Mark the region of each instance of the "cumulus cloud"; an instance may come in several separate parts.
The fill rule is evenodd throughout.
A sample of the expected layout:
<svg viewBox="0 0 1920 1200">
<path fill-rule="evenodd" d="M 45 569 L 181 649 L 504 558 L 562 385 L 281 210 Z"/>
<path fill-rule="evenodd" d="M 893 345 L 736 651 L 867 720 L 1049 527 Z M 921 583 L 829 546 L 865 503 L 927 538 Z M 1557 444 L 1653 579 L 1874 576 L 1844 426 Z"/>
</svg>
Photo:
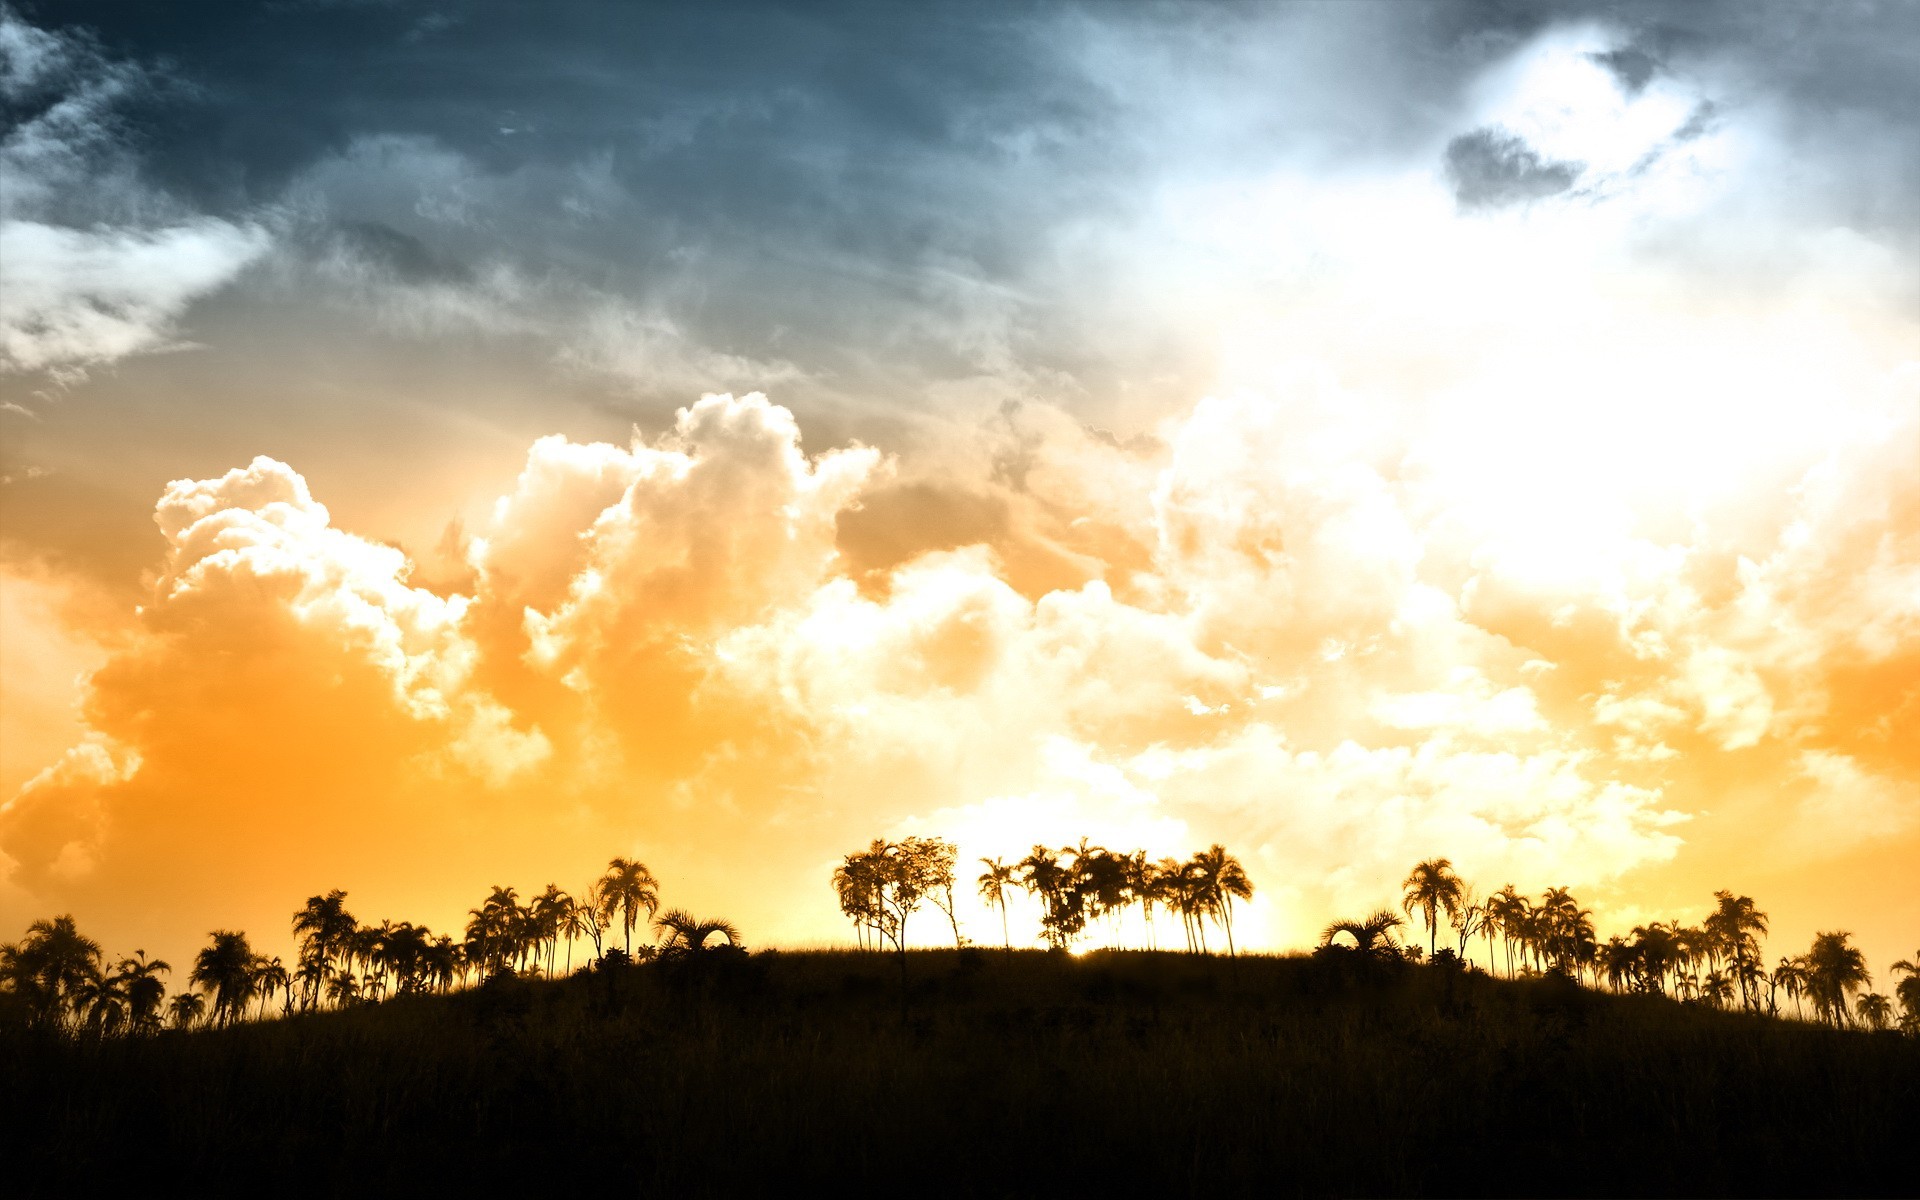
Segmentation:
<svg viewBox="0 0 1920 1200">
<path fill-rule="evenodd" d="M 517 727 L 488 695 L 466 685 L 476 654 L 462 627 L 468 603 L 407 586 L 407 562 L 398 551 L 335 529 L 299 474 L 263 456 L 216 479 L 175 481 L 160 498 L 154 518 L 169 547 L 131 642 L 113 652 L 89 680 L 86 741 L 0 809 L 0 846 L 16 864 L 16 882 L 30 888 L 84 891 L 131 876 L 188 879 L 235 855 L 242 875 L 276 871 L 303 842 L 325 854 L 351 848 L 360 822 L 388 820 L 386 836 L 419 836 L 423 812 L 388 807 L 411 781 L 475 779 L 496 786 L 538 765 L 547 755 L 540 731 Z"/>
<path fill-rule="evenodd" d="M 506 839 L 578 847 L 592 836 L 638 830 L 709 888 L 748 854 L 767 856 L 767 896 L 740 900 L 778 936 L 828 936 L 831 906 L 789 897 L 837 848 L 886 831 L 947 829 L 970 855 L 1009 855 L 1074 828 L 1166 853 L 1220 839 L 1273 887 L 1248 932 L 1268 944 L 1300 940 L 1331 912 L 1370 902 L 1411 857 L 1443 852 L 1483 879 L 1600 885 L 1674 857 L 1715 762 L 1749 756 L 1795 764 L 1822 819 L 1899 829 L 1912 762 L 1872 765 L 1830 742 L 1829 711 L 1785 686 L 1835 663 L 1901 663 L 1914 644 L 1903 618 L 1840 622 L 1907 576 L 1914 559 L 1884 534 L 1909 447 L 1855 446 L 1855 455 L 1890 457 L 1886 473 L 1812 474 L 1772 553 L 1709 588 L 1683 556 L 1627 585 L 1609 574 L 1505 583 L 1499 606 L 1478 597 L 1483 577 L 1432 550 L 1461 518 L 1381 460 L 1328 450 L 1348 436 L 1324 425 L 1329 396 L 1308 391 L 1210 400 L 1167 428 L 1153 484 L 1123 523 L 1141 543 L 1126 571 L 1032 594 L 1013 585 L 993 543 L 923 552 L 874 572 L 840 555 L 841 528 L 869 494 L 892 486 L 880 451 L 855 445 L 808 454 L 794 415 L 760 396 L 710 395 L 680 411 L 667 432 L 622 446 L 543 437 L 470 546 L 471 594 L 414 587 L 400 551 L 339 529 L 298 472 L 272 459 L 165 490 L 154 518 L 169 546 L 138 631 L 90 680 L 83 744 L 21 791 L 0 818 L 14 885 L 48 897 L 186 868 L 211 829 L 288 867 L 376 871 L 345 829 L 374 820 L 401 846 L 420 846 L 465 820 L 471 846 Z M 1028 445 L 1031 481 L 1093 459 L 1070 423 Z M 1827 527 L 1823 553 L 1857 555 L 1866 572 L 1818 568 L 1830 586 L 1808 594 L 1807 526 Z M 1886 692 L 1879 718 L 1900 729 L 1906 700 Z M 1839 500 L 1833 488 L 1865 489 L 1878 506 Z M 1605 618 L 1567 642 L 1582 610 Z"/>
</svg>

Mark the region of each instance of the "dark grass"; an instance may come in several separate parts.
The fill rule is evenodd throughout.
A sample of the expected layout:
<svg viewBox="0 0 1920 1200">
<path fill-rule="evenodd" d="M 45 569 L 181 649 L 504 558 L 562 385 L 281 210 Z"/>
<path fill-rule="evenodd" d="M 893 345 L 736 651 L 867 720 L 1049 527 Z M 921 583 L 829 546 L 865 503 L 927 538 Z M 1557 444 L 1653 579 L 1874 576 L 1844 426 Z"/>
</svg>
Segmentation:
<svg viewBox="0 0 1920 1200">
<path fill-rule="evenodd" d="M 840 1195 L 968 1195 L 1913 1194 L 1913 1147 L 1920 1130 L 1920 1043 L 1587 992 L 1559 980 L 1503 981 L 1352 956 L 1220 959 L 1126 953 L 1062 956 L 973 951 L 913 953 L 904 1007 L 893 959 L 848 953 L 770 953 L 677 971 L 651 966 L 551 983 L 508 980 L 467 993 L 230 1029 L 92 1044 L 13 1038 L 0 1043 L 6 1177 L 20 1195 L 105 1187 L 120 1178 L 206 1180 L 212 1194 L 473 1194 L 615 1185 L 623 1194 L 696 1196 L 827 1190 Z"/>
</svg>

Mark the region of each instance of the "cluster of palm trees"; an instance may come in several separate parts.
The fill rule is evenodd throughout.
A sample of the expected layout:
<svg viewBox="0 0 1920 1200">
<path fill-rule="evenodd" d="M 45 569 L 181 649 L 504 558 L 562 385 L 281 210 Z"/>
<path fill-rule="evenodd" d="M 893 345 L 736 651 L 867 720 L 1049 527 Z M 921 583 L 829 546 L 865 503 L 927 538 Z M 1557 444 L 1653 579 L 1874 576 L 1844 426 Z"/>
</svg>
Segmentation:
<svg viewBox="0 0 1920 1200">
<path fill-rule="evenodd" d="M 98 943 L 80 934 L 71 915 L 35 921 L 19 944 L 0 945 L 0 1001 L 22 1024 L 103 1035 L 152 1033 L 166 1025 L 229 1024 L 252 1013 L 261 1017 L 277 995 L 283 1015 L 380 1001 L 390 995 L 441 992 L 502 972 L 544 974 L 571 973 L 576 942 L 587 938 L 600 960 L 609 931 L 621 930 L 621 955 L 629 960 L 678 957 L 715 946 L 744 947 L 738 929 L 724 921 L 698 919 L 683 910 L 659 911 L 659 883 L 643 863 L 620 856 L 576 899 L 552 884 L 523 903 L 514 889 L 497 887 L 470 913 L 462 941 L 407 921 L 361 925 L 346 907 L 346 893 L 338 889 L 311 897 L 292 917 L 299 953 L 291 971 L 279 957 L 256 954 L 243 932 L 216 930 L 194 961 L 187 989 L 169 998 L 165 979 L 172 966 L 140 952 L 110 968 Z M 634 949 L 635 926 L 651 926 L 657 940 Z"/>
<path fill-rule="evenodd" d="M 1489 968 L 1495 963 L 1494 938 L 1500 938 L 1508 975 L 1557 973 L 1578 982 L 1622 992 L 1652 994 L 1778 1016 L 1783 995 L 1803 1017 L 1803 1001 L 1826 1024 L 1886 1029 L 1897 1023 L 1908 1032 L 1920 1034 L 1920 956 L 1893 964 L 1893 974 L 1906 976 L 1896 989 L 1897 1002 L 1872 991 L 1856 996 L 1872 983 L 1865 959 L 1846 932 L 1820 932 L 1806 954 L 1782 958 L 1771 971 L 1765 966 L 1762 944 L 1770 925 L 1751 897 L 1716 892 L 1715 906 L 1699 925 L 1653 922 L 1600 942 L 1589 909 L 1583 908 L 1567 888 L 1550 888 L 1536 903 L 1508 885 L 1482 900 L 1445 857 L 1417 863 L 1403 883 L 1402 911 L 1428 928 L 1428 957 L 1464 961 L 1474 937 L 1485 938 Z M 1390 956 L 1418 956 L 1398 945 L 1402 916 L 1385 908 L 1362 920 L 1333 922 L 1323 931 L 1321 946 L 1339 946 L 1344 935 L 1359 951 Z M 1443 922 L 1457 942 L 1442 950 L 1436 941 Z"/>
<path fill-rule="evenodd" d="M 1179 914 L 1189 951 L 1206 952 L 1209 921 L 1224 931 L 1229 952 L 1233 953 L 1233 904 L 1252 897 L 1253 887 L 1240 863 L 1218 843 L 1184 861 L 1174 858 L 1150 859 L 1146 852 L 1117 853 L 1081 840 L 1077 846 L 1055 849 L 1036 845 L 1027 857 L 1012 863 L 985 857 L 976 884 L 977 894 L 1000 913 L 1004 946 L 1011 951 L 1008 899 L 1024 890 L 1040 907 L 1040 937 L 1050 947 L 1067 950 L 1094 923 L 1105 919 L 1117 929 L 1120 918 L 1137 904 L 1141 910 L 1149 947 L 1153 946 L 1155 910 Z M 965 943 L 954 904 L 957 847 L 942 838 L 909 837 L 898 841 L 874 840 L 866 850 L 844 856 L 831 879 L 842 912 L 854 923 L 857 943 L 863 948 L 894 950 L 905 955 L 907 921 L 926 901 L 947 917 L 956 947 Z"/>
<path fill-rule="evenodd" d="M 1024 890 L 1038 901 L 1041 911 L 1041 936 L 1049 946 L 1065 949 L 1094 922 L 1106 919 L 1115 924 L 1133 905 L 1140 907 L 1149 949 L 1155 944 L 1155 909 L 1179 915 L 1188 951 L 1207 953 L 1207 924 L 1211 921 L 1225 933 L 1229 954 L 1233 954 L 1233 904 L 1251 897 L 1254 889 L 1241 863 L 1218 843 L 1184 861 L 1170 857 L 1152 860 L 1145 851 L 1115 852 L 1082 841 L 1077 846 L 1055 850 L 1036 845 L 1027 857 L 1011 864 L 995 858 L 980 860 L 985 869 L 977 878 L 978 895 L 1001 913 L 1004 945 L 1011 946 L 1007 923 L 1007 898 L 1015 889 Z"/>
</svg>

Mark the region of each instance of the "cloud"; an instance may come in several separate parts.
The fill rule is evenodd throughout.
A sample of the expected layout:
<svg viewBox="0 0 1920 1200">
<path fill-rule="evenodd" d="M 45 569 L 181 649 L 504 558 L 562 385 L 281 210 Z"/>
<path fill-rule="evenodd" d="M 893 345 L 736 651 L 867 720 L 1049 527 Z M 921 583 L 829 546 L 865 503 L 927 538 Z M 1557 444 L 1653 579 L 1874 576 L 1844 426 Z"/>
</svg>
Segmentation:
<svg viewBox="0 0 1920 1200">
<path fill-rule="evenodd" d="M 1558 194 L 1573 188 L 1584 164 L 1546 161 L 1521 139 L 1494 129 L 1480 129 L 1454 138 L 1445 149 L 1445 168 L 1458 202 L 1465 209 L 1501 207 Z"/>
<path fill-rule="evenodd" d="M 17 372 L 93 366 L 166 345 L 176 321 L 194 300 L 225 284 L 264 251 L 270 239 L 264 230 L 211 219 L 158 230 L 81 231 L 21 220 L 0 221 L 0 255 L 7 263 L 7 300 L 0 326 L 0 366 Z"/>
<path fill-rule="evenodd" d="M 294 467 L 272 459 L 166 488 L 158 507 L 167 552 L 129 637 L 103 640 L 73 750 L 0 814 L 0 849 L 35 906 L 141 901 L 186 920 L 272 920 L 308 889 L 351 884 L 443 922 L 484 879 L 582 878 L 612 850 L 643 852 L 684 896 L 780 938 L 823 939 L 836 927 L 820 864 L 880 832 L 949 831 L 986 855 L 1080 832 L 1174 852 L 1221 839 L 1256 867 L 1266 944 L 1297 943 L 1334 912 L 1378 903 L 1411 858 L 1446 852 L 1486 882 L 1610 889 L 1675 860 L 1737 793 L 1756 841 L 1791 842 L 1800 801 L 1843 842 L 1899 830 L 1920 716 L 1920 502 L 1908 251 L 1834 197 L 1879 161 L 1896 181 L 1911 152 L 1864 116 L 1854 163 L 1784 116 L 1771 74 L 1743 78 L 1741 41 L 1648 38 L 1624 8 L 1618 26 L 1507 21 L 1433 5 L 1402 29 L 1367 8 L 1249 10 L 1212 18 L 1073 12 L 1030 28 L 985 76 L 938 48 L 968 87 L 848 115 L 919 61 L 874 55 L 878 77 L 801 81 L 737 94 L 609 106 L 477 88 L 436 116 L 396 73 L 389 129 L 361 129 L 320 96 L 245 164 L 278 201 L 274 218 L 115 208 L 98 223 L 13 215 L 59 281 L 21 345 L 48 365 L 168 345 L 189 309 L 273 233 L 247 297 L 289 322 L 326 307 L 311 373 L 260 363 L 268 390 L 193 428 L 207 446 L 278 446 L 289 406 L 319 395 L 382 406 L 332 373 L 374 325 L 404 349 L 496 355 L 556 384 L 459 418 L 484 430 L 485 454 L 373 432 L 293 454 L 355 528 L 343 530 Z M 109 116 L 20 146 L 38 181 L 138 180 Z M 452 477 L 468 531 L 429 572 L 371 534 Z M 558 394 L 583 383 L 618 400 L 777 386 L 780 399 L 714 393 L 623 441 Z M 118 472 L 117 457 L 90 443 L 61 469 Z M 450 64 L 474 48 L 466 25 L 435 35 Z M 226 113 L 219 128 L 259 133 L 264 116 Z M 670 85 L 609 69 L 612 87 Z"/>
<path fill-rule="evenodd" d="M 190 303 L 227 283 L 264 252 L 272 239 L 262 224 L 193 213 L 142 180 L 121 111 L 152 95 L 155 79 L 136 66 L 110 60 L 83 37 L 48 32 L 27 24 L 9 8 L 0 8 L 0 98 L 23 117 L 12 122 L 0 144 L 0 259 L 6 263 L 6 302 L 0 306 L 0 372 L 52 372 L 70 382 L 87 368 L 166 346 Z"/>
<path fill-rule="evenodd" d="M 219 885 L 197 881 L 236 854 L 252 860 L 228 865 L 246 879 L 275 874 L 294 856 L 349 857 L 367 822 L 381 822 L 387 836 L 417 839 L 442 811 L 439 804 L 397 805 L 394 798 L 430 780 L 502 783 L 538 765 L 547 755 L 540 731 L 515 727 L 491 697 L 467 685 L 476 653 L 462 626 L 468 602 L 409 588 L 400 552 L 337 530 L 298 473 L 265 456 L 216 479 L 175 481 L 161 497 L 154 516 L 169 548 L 132 638 L 114 650 L 87 683 L 87 738 L 58 765 L 30 782 L 0 813 L 0 847 L 17 865 L 15 883 L 31 888 L 85 892 L 129 878 L 171 877 L 202 893 Z"/>
</svg>

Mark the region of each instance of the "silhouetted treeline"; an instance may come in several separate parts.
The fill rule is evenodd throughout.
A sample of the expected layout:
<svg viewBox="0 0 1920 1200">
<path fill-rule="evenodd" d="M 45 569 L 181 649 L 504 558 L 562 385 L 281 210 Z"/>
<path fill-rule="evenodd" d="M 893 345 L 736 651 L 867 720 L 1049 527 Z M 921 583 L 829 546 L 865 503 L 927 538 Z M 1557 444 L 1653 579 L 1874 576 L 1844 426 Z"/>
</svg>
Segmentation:
<svg viewBox="0 0 1920 1200">
<path fill-rule="evenodd" d="M 643 863 L 618 856 L 576 898 L 553 884 L 523 902 L 514 888 L 496 886 L 469 915 L 460 939 L 408 922 L 360 923 L 340 889 L 311 897 L 291 918 L 298 949 L 294 965 L 255 952 L 241 931 L 216 930 L 190 966 L 186 988 L 168 998 L 169 963 L 136 953 L 113 964 L 68 915 L 34 922 L 20 942 L 0 945 L 0 1024 L 99 1036 L 142 1034 L 264 1016 L 277 999 L 281 1016 L 378 1002 L 392 996 L 448 992 L 502 974 L 569 975 L 582 942 L 591 945 L 591 961 L 643 962 L 720 945 L 743 951 L 741 935 L 730 923 L 660 909 L 659 883 Z M 1894 996 L 1875 993 L 1864 957 L 1845 932 L 1821 932 L 1807 951 L 1764 966 L 1768 919 L 1751 898 L 1716 892 L 1716 906 L 1699 926 L 1653 922 L 1600 942 L 1589 911 L 1565 888 L 1550 888 L 1536 902 L 1508 885 L 1483 898 L 1442 857 L 1417 864 L 1403 883 L 1401 913 L 1418 920 L 1429 938 L 1425 953 L 1437 966 L 1470 968 L 1469 950 L 1480 939 L 1490 967 L 1503 963 L 1507 976 L 1555 974 L 1579 984 L 1773 1016 L 1813 1017 L 1837 1027 L 1896 1028 L 1920 1037 L 1920 953 L 1892 965 Z M 1207 953 L 1210 924 L 1233 954 L 1233 905 L 1255 890 L 1241 863 L 1218 843 L 1184 861 L 1108 850 L 1083 841 L 1059 850 L 1038 846 L 1017 863 L 982 858 L 975 892 L 1000 913 L 1003 948 L 1013 950 L 1006 900 L 1015 890 L 1029 893 L 1040 908 L 1039 937 L 1050 949 L 1068 949 L 1095 923 L 1139 909 L 1148 949 L 1156 947 L 1156 912 L 1178 918 L 1188 952 Z M 890 948 L 905 962 L 908 919 L 928 906 L 944 918 L 957 948 L 967 943 L 956 909 L 957 849 L 942 838 L 907 837 L 847 856 L 833 873 L 833 886 L 863 948 Z M 1400 944 L 1401 914 L 1383 909 L 1363 919 L 1332 922 L 1322 934 L 1323 949 L 1350 948 L 1377 957 L 1421 957 L 1421 948 Z"/>
<path fill-rule="evenodd" d="M 1025 890 L 1040 904 L 1040 936 L 1050 948 L 1068 949 L 1093 921 L 1118 917 L 1138 905 L 1147 931 L 1148 948 L 1153 948 L 1155 910 L 1178 914 L 1189 951 L 1206 952 L 1206 924 L 1212 920 L 1225 934 L 1229 953 L 1233 953 L 1232 904 L 1251 897 L 1253 889 L 1240 863 L 1217 843 L 1184 862 L 1171 858 L 1152 861 L 1144 851 L 1116 853 L 1083 840 L 1076 846 L 1055 850 L 1036 845 L 1027 857 L 1011 865 L 993 857 L 980 860 L 985 869 L 975 880 L 977 894 L 1000 913 L 1004 948 L 1012 949 L 1006 902 L 1010 891 Z M 956 948 L 966 944 L 953 908 L 957 847 L 943 839 L 910 837 L 898 842 L 875 840 L 866 851 L 846 856 L 832 877 L 842 912 L 854 923 L 860 945 L 905 950 L 906 921 L 926 900 L 949 920 Z"/>
<path fill-rule="evenodd" d="M 1751 897 L 1715 892 L 1715 907 L 1699 926 L 1654 922 L 1599 942 L 1590 910 L 1582 907 L 1567 888 L 1551 888 L 1535 903 L 1508 885 L 1482 900 L 1445 857 L 1418 863 L 1403 883 L 1402 910 L 1427 928 L 1429 953 L 1440 966 L 1464 966 L 1470 942 L 1484 938 L 1490 964 L 1496 961 L 1493 943 L 1499 938 L 1507 975 L 1554 973 L 1576 982 L 1620 992 L 1669 996 L 1714 1007 L 1781 1017 L 1783 997 L 1802 1018 L 1809 1007 L 1817 1019 L 1840 1028 L 1857 1023 L 1870 1030 L 1899 1029 L 1920 1037 L 1920 953 L 1892 965 L 1896 999 L 1866 991 L 1873 981 L 1864 957 L 1847 932 L 1819 932 L 1807 953 L 1784 957 L 1769 971 L 1762 947 L 1770 922 Z M 1353 949 L 1375 955 L 1419 957 L 1419 947 L 1399 945 L 1400 915 L 1384 908 L 1363 919 L 1332 922 L 1321 935 L 1323 948 L 1340 948 L 1345 934 Z M 1436 938 L 1443 923 L 1452 933 L 1456 945 L 1439 949 Z"/>
<path fill-rule="evenodd" d="M 523 902 L 514 888 L 495 886 L 481 904 L 470 911 L 461 940 L 406 921 L 364 925 L 346 908 L 347 894 L 339 889 L 311 897 L 291 918 L 299 952 L 291 971 L 280 957 L 255 953 L 244 932 L 217 930 L 191 965 L 186 988 L 168 999 L 164 977 L 173 970 L 167 961 L 147 959 L 144 950 L 110 967 L 98 943 L 80 933 L 70 915 L 34 922 L 21 942 L 0 945 L 0 1024 L 96 1035 L 155 1033 L 166 1023 L 183 1030 L 201 1024 L 227 1025 L 248 1016 L 262 1017 L 277 997 L 281 1016 L 374 1003 L 394 995 L 443 993 L 498 974 L 571 974 L 576 944 L 590 941 L 597 962 L 618 929 L 622 961 L 641 961 L 703 948 L 718 936 L 731 948 L 745 949 L 739 931 L 725 921 L 699 920 L 681 909 L 660 913 L 658 881 L 643 863 L 618 856 L 577 898 L 553 884 Z M 634 948 L 635 927 L 650 929 L 653 938 Z"/>
</svg>

